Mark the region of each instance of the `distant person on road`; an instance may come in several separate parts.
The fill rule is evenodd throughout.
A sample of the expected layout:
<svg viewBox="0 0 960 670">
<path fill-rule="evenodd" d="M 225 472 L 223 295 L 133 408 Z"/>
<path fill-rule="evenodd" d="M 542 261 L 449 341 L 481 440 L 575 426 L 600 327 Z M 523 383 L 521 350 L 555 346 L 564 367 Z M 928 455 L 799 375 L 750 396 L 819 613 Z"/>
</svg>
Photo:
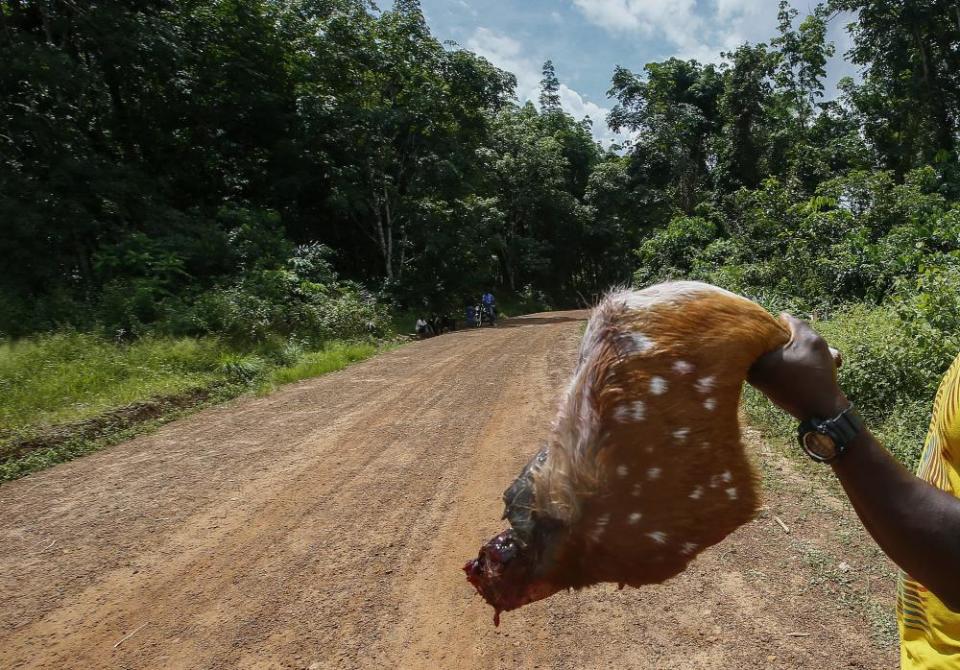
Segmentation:
<svg viewBox="0 0 960 670">
<path fill-rule="evenodd" d="M 416 333 L 419 338 L 422 339 L 432 336 L 430 325 L 421 317 L 416 320 Z"/>
<path fill-rule="evenodd" d="M 943 670 L 960 667 L 960 451 L 960 356 L 954 361 L 942 381 L 933 406 L 932 418 L 916 477 L 909 472 L 873 437 L 837 384 L 836 368 L 826 342 L 806 323 L 788 316 L 792 337 L 786 346 L 761 358 L 751 369 L 750 382 L 802 423 L 797 434 L 805 451 L 815 460 L 830 464 L 867 531 L 899 568 L 897 613 L 901 640 L 901 668 L 911 670 Z"/>
<path fill-rule="evenodd" d="M 481 306 L 484 311 L 489 317 L 491 324 L 495 323 L 496 319 L 496 303 L 495 298 L 491 292 L 487 291 L 482 295 L 481 302 Z"/>
</svg>

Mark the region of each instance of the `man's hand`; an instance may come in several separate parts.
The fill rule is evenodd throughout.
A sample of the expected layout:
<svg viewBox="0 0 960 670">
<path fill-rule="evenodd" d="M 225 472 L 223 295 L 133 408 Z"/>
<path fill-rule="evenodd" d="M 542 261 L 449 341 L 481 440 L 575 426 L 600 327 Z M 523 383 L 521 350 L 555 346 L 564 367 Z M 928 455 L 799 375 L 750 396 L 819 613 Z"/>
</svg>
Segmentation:
<svg viewBox="0 0 960 670">
<path fill-rule="evenodd" d="M 869 430 L 865 430 L 852 442 L 848 451 L 831 465 L 864 525 L 883 550 L 905 571 L 935 594 L 950 608 L 960 612 L 960 581 L 957 576 L 960 565 L 960 500 L 912 475 L 879 444 Z M 850 405 L 837 385 L 835 355 L 824 340 L 805 322 L 783 314 L 782 319 L 791 331 L 791 339 L 785 346 L 760 358 L 750 370 L 748 380 L 776 404 L 800 420 L 832 418 Z"/>
<path fill-rule="evenodd" d="M 827 344 L 825 340 L 805 322 L 784 313 L 780 317 L 790 330 L 791 338 L 784 347 L 764 355 L 749 370 L 748 381 L 766 395 L 777 405 L 799 420 L 814 418 L 825 419 L 835 416 L 848 407 L 849 403 L 837 384 L 835 353 Z"/>
</svg>

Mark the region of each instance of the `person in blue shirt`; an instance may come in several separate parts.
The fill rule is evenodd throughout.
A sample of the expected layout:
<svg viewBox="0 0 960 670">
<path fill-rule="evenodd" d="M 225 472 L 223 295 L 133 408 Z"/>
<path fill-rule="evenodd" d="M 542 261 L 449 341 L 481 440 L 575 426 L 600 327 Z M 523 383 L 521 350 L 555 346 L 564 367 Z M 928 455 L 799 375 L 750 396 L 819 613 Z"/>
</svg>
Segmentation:
<svg viewBox="0 0 960 670">
<path fill-rule="evenodd" d="M 482 308 L 489 317 L 491 323 L 495 323 L 496 317 L 496 305 L 494 296 L 489 290 L 482 295 Z"/>
</svg>

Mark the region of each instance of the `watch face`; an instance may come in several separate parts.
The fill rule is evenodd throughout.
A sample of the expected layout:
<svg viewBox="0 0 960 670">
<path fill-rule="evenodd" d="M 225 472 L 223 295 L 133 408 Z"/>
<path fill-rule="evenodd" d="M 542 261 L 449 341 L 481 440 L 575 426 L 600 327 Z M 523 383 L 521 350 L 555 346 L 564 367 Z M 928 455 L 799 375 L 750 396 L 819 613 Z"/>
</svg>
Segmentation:
<svg viewBox="0 0 960 670">
<path fill-rule="evenodd" d="M 806 450 L 813 456 L 825 460 L 830 460 L 836 456 L 836 445 L 833 439 L 827 435 L 816 431 L 812 431 L 805 434 L 803 438 L 803 443 Z"/>
</svg>

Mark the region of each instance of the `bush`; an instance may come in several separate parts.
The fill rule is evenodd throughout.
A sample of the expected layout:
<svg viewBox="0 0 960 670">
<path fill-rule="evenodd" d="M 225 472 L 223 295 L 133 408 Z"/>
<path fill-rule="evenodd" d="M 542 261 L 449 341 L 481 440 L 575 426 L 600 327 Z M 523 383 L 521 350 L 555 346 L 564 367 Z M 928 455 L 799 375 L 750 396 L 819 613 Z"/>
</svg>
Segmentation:
<svg viewBox="0 0 960 670">
<path fill-rule="evenodd" d="M 640 265 L 634 276 L 634 283 L 640 287 L 659 281 L 684 277 L 689 275 L 700 252 L 717 238 L 717 226 L 704 218 L 680 216 L 671 220 L 668 225 L 646 240 L 636 252 Z"/>
<path fill-rule="evenodd" d="M 269 214 L 233 209 L 220 213 L 225 225 L 233 226 L 226 252 L 242 271 L 223 278 L 214 286 L 192 287 L 186 259 L 142 235 L 133 235 L 122 243 L 101 250 L 96 261 L 103 283 L 95 297 L 88 300 L 84 289 L 72 295 L 64 291 L 47 294 L 43 301 L 19 298 L 0 292 L 0 337 L 21 337 L 37 330 L 56 328 L 99 332 L 108 338 L 129 341 L 152 336 L 193 337 L 224 335 L 236 346 L 264 345 L 275 339 L 284 342 L 294 339 L 316 347 L 329 340 L 379 336 L 388 332 L 388 309 L 359 284 L 340 280 L 332 268 L 332 249 L 316 242 L 292 248 L 276 228 L 280 222 Z"/>
<path fill-rule="evenodd" d="M 817 321 L 813 325 L 830 344 L 841 351 L 844 362 L 839 373 L 839 383 L 850 400 L 855 403 L 873 433 L 906 467 L 913 468 L 918 461 L 930 419 L 932 404 L 941 376 L 949 364 L 912 336 L 906 325 L 891 307 L 870 307 L 863 304 L 843 307 L 827 321 Z M 758 392 L 751 389 L 745 395 L 745 404 L 750 417 L 777 435 L 792 435 L 796 425 L 792 418 L 776 408 Z"/>
<path fill-rule="evenodd" d="M 357 284 L 338 280 L 329 261 L 331 251 L 318 243 L 297 247 L 282 268 L 251 270 L 233 285 L 204 292 L 189 304 L 171 301 L 166 304 L 167 316 L 154 327 L 178 335 L 196 335 L 217 334 L 227 336 L 233 343 L 262 345 L 276 339 L 288 341 L 292 338 L 319 346 L 326 340 L 359 338 L 386 333 L 389 321 L 387 311 L 372 295 Z"/>
<path fill-rule="evenodd" d="M 743 189 L 726 197 L 709 219 L 677 216 L 645 241 L 636 252 L 641 264 L 634 277 L 638 287 L 655 280 L 679 277 L 701 279 L 755 299 L 769 309 L 817 319 L 815 326 L 844 354 L 845 364 L 839 375 L 842 387 L 865 414 L 872 428 L 903 462 L 914 465 L 922 446 L 932 402 L 942 375 L 960 349 L 960 207 L 945 202 L 936 172 L 928 168 L 911 171 L 900 184 L 887 172 L 853 172 L 822 183 L 811 198 L 791 184 L 770 179 L 754 190 Z M 763 403 L 748 393 L 748 407 L 754 417 L 788 431 L 783 418 L 765 408 Z"/>
<path fill-rule="evenodd" d="M 912 334 L 940 365 L 952 358 L 960 347 L 960 255 L 934 257 L 912 282 L 906 278 L 899 282 L 897 294 L 893 303 Z"/>
<path fill-rule="evenodd" d="M 224 353 L 220 358 L 218 368 L 222 375 L 230 381 L 244 384 L 252 382 L 263 374 L 267 366 L 265 361 L 260 356 L 234 353 Z"/>
<path fill-rule="evenodd" d="M 893 308 L 887 307 L 873 308 L 863 305 L 854 305 L 837 312 L 830 320 L 816 323 L 816 327 L 830 344 L 842 352 L 845 361 L 838 377 L 843 389 L 865 414 L 877 420 L 883 420 L 897 407 L 916 400 L 927 399 L 931 404 L 941 377 L 949 363 L 936 351 L 931 350 L 910 333 L 910 329 Z"/>
</svg>

